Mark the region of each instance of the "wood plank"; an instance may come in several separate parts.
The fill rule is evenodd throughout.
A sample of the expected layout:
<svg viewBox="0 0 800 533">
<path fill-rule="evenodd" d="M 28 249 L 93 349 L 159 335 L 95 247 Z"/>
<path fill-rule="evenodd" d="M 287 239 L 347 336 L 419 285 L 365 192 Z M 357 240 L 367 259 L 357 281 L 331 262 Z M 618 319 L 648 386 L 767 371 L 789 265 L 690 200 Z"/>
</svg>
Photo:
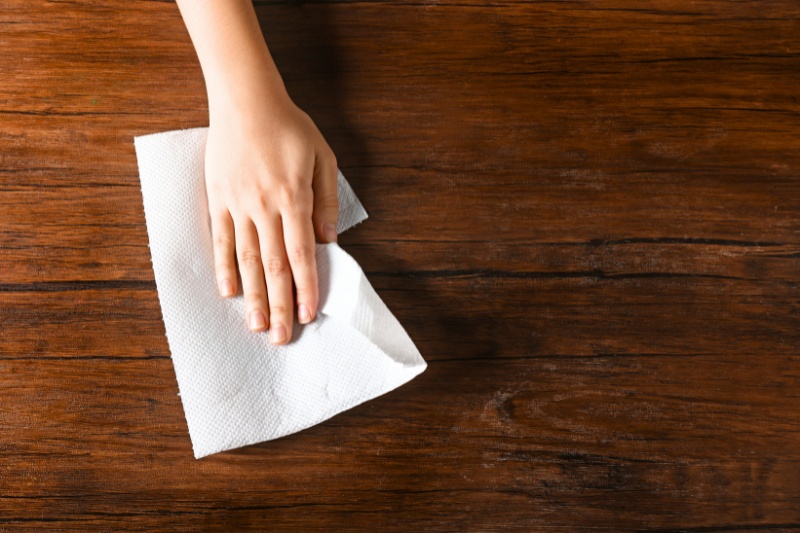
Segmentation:
<svg viewBox="0 0 800 533">
<path fill-rule="evenodd" d="M 461 9 L 442 7 L 425 9 L 424 28 L 404 28 L 391 21 L 418 8 L 404 5 L 307 5 L 301 9 L 308 22 L 292 6 L 263 6 L 263 19 L 273 21 L 269 37 L 294 94 L 319 116 L 348 174 L 378 223 L 365 226 L 363 238 L 398 238 L 416 224 L 425 238 L 459 240 L 465 226 L 476 239 L 543 241 L 617 239 L 719 239 L 761 243 L 767 229 L 777 244 L 797 245 L 798 194 L 792 194 L 798 166 L 797 145 L 800 117 L 792 89 L 800 82 L 797 54 L 791 53 L 797 18 L 776 19 L 753 6 L 734 12 L 711 2 L 705 13 L 622 11 L 614 27 L 603 10 L 581 11 L 514 5 Z M 204 103 L 199 70 L 174 66 L 195 61 L 185 34 L 150 29 L 149 37 L 166 44 L 123 47 L 102 88 L 114 98 L 97 100 L 96 66 L 113 60 L 101 45 L 76 57 L 70 40 L 58 41 L 30 61 L 6 65 L 19 82 L 9 86 L 3 100 L 22 113 L 8 127 L 0 185 L 16 194 L 9 203 L 22 207 L 4 227 L 19 235 L 35 234 L 40 223 L 30 205 L 42 205 L 40 185 L 73 185 L 110 202 L 101 224 L 142 224 L 131 138 L 154 130 L 153 117 L 162 116 L 176 127 L 203 124 Z M 108 265 L 108 251 L 84 246 L 54 263 L 68 265 L 88 253 L 100 255 L 82 263 L 104 265 L 101 273 L 82 268 L 89 278 L 128 276 L 141 268 L 140 280 L 147 277 L 147 264 L 118 249 L 121 265 Z M 656 60 L 651 45 L 623 32 L 627 25 L 656 23 L 682 36 L 664 40 Z M 362 54 L 364 19 L 377 24 L 386 55 L 414 59 L 414 64 L 386 61 L 385 55 Z M 575 72 L 543 67 L 554 62 L 553 28 L 570 29 L 565 55 Z M 339 48 L 319 59 L 321 47 L 310 38 L 327 20 L 342 32 L 334 37 Z M 748 60 L 732 46 L 743 32 L 758 38 L 758 61 Z M 623 39 L 613 53 L 597 54 L 597 29 Z M 468 47 L 464 40 L 471 35 L 496 35 L 504 18 L 498 11 L 514 15 L 501 39 L 486 39 Z M 29 33 L 31 21 L 21 11 L 6 42 Z M 108 16 L 110 10 L 95 3 L 76 12 L 76 18 Z M 737 68 L 687 70 L 692 61 L 731 63 Z M 113 34 L 97 34 L 88 26 L 70 27 L 88 39 L 113 38 Z M 441 198 L 453 202 L 462 216 L 441 217 Z M 140 4 L 126 18 L 129 25 L 146 23 Z M 141 62 L 153 67 L 159 90 L 153 91 L 153 78 L 141 75 Z M 502 51 L 504 73 L 485 70 Z M 462 23 L 470 31 L 450 33 L 446 21 Z M 730 23 L 746 15 L 754 18 L 735 32 Z M 53 231 L 72 232 L 76 220 L 68 219 Z M 109 184 L 132 187 L 109 198 Z M 357 118 L 362 136 L 337 122 L 353 123 Z M 114 242 L 143 241 L 141 231 Z M 515 226 L 510 221 L 524 213 L 529 223 Z M 174 8 L 158 12 L 174 24 Z M 712 40 L 696 28 L 720 30 Z M 66 200 L 83 192 L 68 189 L 60 191 Z M 626 96 L 604 97 L 624 85 Z M 410 163 L 400 161 L 410 153 L 424 156 Z M 428 40 L 410 39 L 417 31 L 430 36 Z M 59 29 L 65 22 L 55 17 L 48 23 Z M 323 83 L 334 83 L 334 91 L 319 91 Z M 689 94 L 703 94 L 703 102 L 690 101 Z M 105 147 L 87 154 L 86 144 Z M 36 258 L 22 256 L 17 268 Z M 764 24 L 775 29 L 762 39 Z M 343 100 L 335 113 L 333 97 Z M 74 167 L 83 158 L 87 171 Z M 435 72 L 420 86 L 420 76 Z M 66 275 L 48 270 L 45 277 Z M 31 281 L 30 271 L 17 280 Z M 702 26 L 687 23 L 699 17 Z"/>
<path fill-rule="evenodd" d="M 18 411 L 4 413 L 4 471 L 0 513 L 6 521 L 22 520 L 41 525 L 41 515 L 66 516 L 86 525 L 107 513 L 111 524 L 125 516 L 150 525 L 176 524 L 177 518 L 216 527 L 267 518 L 277 527 L 326 523 L 365 528 L 393 511 L 404 520 L 383 522 L 388 530 L 428 529 L 443 532 L 467 523 L 473 529 L 496 531 L 551 524 L 585 529 L 612 525 L 618 530 L 745 523 L 772 525 L 797 521 L 800 469 L 800 394 L 788 394 L 800 376 L 797 356 L 738 357 L 654 358 L 632 356 L 548 360 L 439 363 L 406 387 L 342 414 L 300 434 L 195 461 L 190 456 L 185 428 L 175 422 L 181 411 L 168 361 L 120 361 L 100 366 L 91 361 L 2 362 L 2 373 L 16 378 L 2 382 L 3 395 L 14 394 Z"/>
<path fill-rule="evenodd" d="M 626 354 L 661 355 L 721 355 L 800 354 L 800 315 L 795 284 L 695 276 L 599 276 L 594 273 L 507 276 L 476 273 L 410 273 L 401 269 L 398 273 L 378 272 L 369 275 L 375 288 L 428 360 L 493 359 L 510 357 Z M 169 355 L 154 282 L 97 282 L 8 285 L 0 298 L 4 316 L 4 334 L 0 341 L 0 354 L 34 360 L 43 358 L 144 357 Z"/>
</svg>

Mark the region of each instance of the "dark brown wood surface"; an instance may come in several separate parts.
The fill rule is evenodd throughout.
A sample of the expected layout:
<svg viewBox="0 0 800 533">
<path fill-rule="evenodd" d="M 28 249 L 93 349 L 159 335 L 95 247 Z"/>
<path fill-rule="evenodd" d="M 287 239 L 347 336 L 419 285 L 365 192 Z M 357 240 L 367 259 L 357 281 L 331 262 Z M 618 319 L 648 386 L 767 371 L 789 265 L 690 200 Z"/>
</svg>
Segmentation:
<svg viewBox="0 0 800 533">
<path fill-rule="evenodd" d="M 208 124 L 204 85 L 196 57 L 175 5 L 171 2 L 94 0 L 3 0 L 0 6 L 0 516 L 0 531 L 89 530 L 175 531 L 308 530 L 351 531 L 800 531 L 800 2 L 768 1 L 380 2 L 258 2 L 259 19 L 291 95 L 316 121 L 371 218 L 340 238 L 430 363 L 427 371 L 409 384 L 297 435 L 194 460 L 167 345 L 150 260 L 133 136 Z"/>
</svg>

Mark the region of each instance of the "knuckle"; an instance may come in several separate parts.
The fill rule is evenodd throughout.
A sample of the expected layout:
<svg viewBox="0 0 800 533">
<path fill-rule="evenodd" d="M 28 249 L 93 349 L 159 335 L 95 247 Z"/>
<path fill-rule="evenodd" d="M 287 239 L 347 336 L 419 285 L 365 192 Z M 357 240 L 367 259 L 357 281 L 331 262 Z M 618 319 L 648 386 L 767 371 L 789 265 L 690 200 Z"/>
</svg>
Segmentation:
<svg viewBox="0 0 800 533">
<path fill-rule="evenodd" d="M 233 247 L 233 242 L 229 235 L 221 232 L 215 235 L 213 241 L 214 247 L 223 251 Z"/>
<path fill-rule="evenodd" d="M 231 217 L 231 215 L 226 202 L 216 197 L 208 196 L 208 212 L 213 224 L 215 222 L 220 222 Z M 210 187 L 207 180 L 206 182 L 207 187 Z"/>
<path fill-rule="evenodd" d="M 275 211 L 276 197 L 272 189 L 261 187 L 247 193 L 241 200 L 241 205 L 240 209 L 244 218 L 248 218 L 252 220 L 255 214 L 271 213 Z"/>
<path fill-rule="evenodd" d="M 266 307 L 261 299 L 252 295 L 249 297 L 245 296 L 245 305 L 248 313 L 252 311 L 259 310 L 264 311 Z"/>
<path fill-rule="evenodd" d="M 262 192 L 254 195 L 254 200 L 258 209 L 265 210 L 271 206 L 272 200 L 271 195 L 265 192 Z"/>
<path fill-rule="evenodd" d="M 220 258 L 215 260 L 214 266 L 219 278 L 232 277 L 234 274 L 234 265 L 226 259 Z"/>
<path fill-rule="evenodd" d="M 308 204 L 310 199 L 308 187 L 294 186 L 287 186 L 281 189 L 280 194 L 282 204 L 294 210 L 303 209 Z M 298 183 L 302 182 L 302 178 L 299 178 L 294 181 Z"/>
<path fill-rule="evenodd" d="M 316 204 L 318 208 L 334 210 L 338 210 L 339 204 L 337 195 L 333 193 L 326 193 L 318 197 Z"/>
<path fill-rule="evenodd" d="M 212 168 L 207 167 L 205 170 L 207 178 L 205 181 L 206 192 L 209 193 L 209 200 L 213 207 L 217 208 L 217 211 L 220 211 L 219 204 L 216 199 L 224 197 L 224 194 L 226 181 L 224 173 L 221 173 Z"/>
<path fill-rule="evenodd" d="M 268 273 L 274 276 L 283 274 L 288 271 L 288 266 L 286 262 L 281 258 L 276 257 L 272 257 L 268 259 L 266 264 Z"/>
<path fill-rule="evenodd" d="M 261 257 L 258 251 L 250 250 L 243 250 L 238 253 L 238 258 L 240 265 L 250 268 L 257 267 L 260 263 Z"/>
<path fill-rule="evenodd" d="M 338 167 L 338 162 L 336 157 L 332 150 L 328 148 L 325 154 L 325 159 L 326 159 L 328 163 L 333 169 L 337 169 Z"/>
<path fill-rule="evenodd" d="M 306 265 L 310 263 L 311 259 L 310 253 L 306 247 L 300 246 L 296 246 L 289 249 L 289 254 L 290 262 L 294 265 Z"/>
<path fill-rule="evenodd" d="M 245 304 L 248 311 L 259 309 L 264 311 L 267 307 L 266 295 L 262 291 L 256 290 L 249 286 L 244 292 L 245 300 Z"/>
<path fill-rule="evenodd" d="M 313 287 L 299 284 L 296 289 L 298 302 L 310 303 L 317 298 L 315 298 Z"/>
<path fill-rule="evenodd" d="M 275 316 L 284 316 L 287 314 L 287 310 L 288 308 L 283 305 L 278 304 L 274 305 L 270 305 L 270 313 Z"/>
<path fill-rule="evenodd" d="M 270 213 L 276 211 L 276 195 L 270 190 L 266 190 L 257 193 L 254 195 L 254 199 L 256 207 L 259 211 Z"/>
</svg>

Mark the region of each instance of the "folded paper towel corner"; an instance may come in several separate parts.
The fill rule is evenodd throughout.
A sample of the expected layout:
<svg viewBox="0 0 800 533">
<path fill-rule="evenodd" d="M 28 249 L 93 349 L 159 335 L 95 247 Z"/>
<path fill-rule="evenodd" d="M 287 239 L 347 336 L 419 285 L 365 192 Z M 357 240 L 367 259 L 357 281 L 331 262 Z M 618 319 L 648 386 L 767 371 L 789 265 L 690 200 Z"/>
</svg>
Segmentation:
<svg viewBox="0 0 800 533">
<path fill-rule="evenodd" d="M 404 329 L 376 293 L 355 260 L 335 243 L 315 245 L 321 301 L 316 319 L 306 326 L 295 322 L 291 342 L 280 347 L 270 344 L 266 332 L 254 333 L 246 326 L 243 294 L 226 299 L 219 296 L 215 279 L 212 240 L 204 177 L 204 157 L 207 127 L 142 135 L 134 138 L 152 261 L 163 320 L 195 458 L 277 438 L 308 428 L 337 414 L 401 386 L 425 370 L 427 364 Z M 337 232 L 342 232 L 367 218 L 367 213 L 340 171 L 338 175 L 339 214 Z"/>
</svg>

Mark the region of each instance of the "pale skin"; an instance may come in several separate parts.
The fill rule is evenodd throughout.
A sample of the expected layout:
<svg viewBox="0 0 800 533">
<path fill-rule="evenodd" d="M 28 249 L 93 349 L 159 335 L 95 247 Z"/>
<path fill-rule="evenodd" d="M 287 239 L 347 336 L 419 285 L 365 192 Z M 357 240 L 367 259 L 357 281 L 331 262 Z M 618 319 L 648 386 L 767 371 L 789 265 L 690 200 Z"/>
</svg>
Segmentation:
<svg viewBox="0 0 800 533">
<path fill-rule="evenodd" d="M 236 269 L 238 262 L 245 302 L 247 324 L 254 333 L 269 330 L 269 340 L 276 345 L 286 344 L 291 337 L 295 313 L 300 324 L 310 323 L 316 317 L 319 298 L 315 242 L 335 242 L 338 212 L 337 163 L 334 154 L 309 116 L 297 107 L 289 97 L 262 35 L 251 0 L 178 0 L 178 6 L 198 55 L 206 83 L 209 108 L 209 129 L 205 157 L 206 187 L 214 246 L 215 270 L 220 296 L 231 297 L 238 293 Z"/>
</svg>

